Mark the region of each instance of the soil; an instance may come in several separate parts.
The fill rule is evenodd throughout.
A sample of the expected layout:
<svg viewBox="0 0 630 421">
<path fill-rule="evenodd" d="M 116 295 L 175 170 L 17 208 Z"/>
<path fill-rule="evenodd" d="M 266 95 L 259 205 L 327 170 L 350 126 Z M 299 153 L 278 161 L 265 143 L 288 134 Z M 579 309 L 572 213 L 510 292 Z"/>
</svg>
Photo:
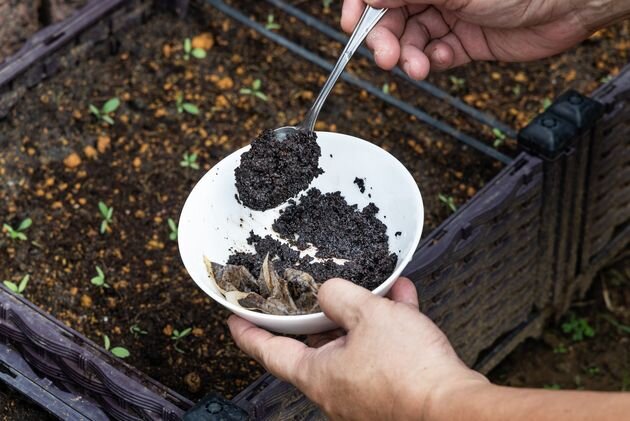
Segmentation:
<svg viewBox="0 0 630 421">
<path fill-rule="evenodd" d="M 327 74 L 207 6 L 181 21 L 168 14 L 155 13 L 144 25 L 122 33 L 110 57 L 94 49 L 83 62 L 32 89 L 0 125 L 0 202 L 0 220 L 16 227 L 23 218 L 31 217 L 35 224 L 26 231 L 29 241 L 15 241 L 0 236 L 0 279 L 19 280 L 26 272 L 32 277 L 24 296 L 99 344 L 106 333 L 114 346 L 124 346 L 132 353 L 127 362 L 193 400 L 213 391 L 231 398 L 262 373 L 262 368 L 235 348 L 224 322 L 228 313 L 202 293 L 189 278 L 179 260 L 176 242 L 169 239 L 168 217 L 176 220 L 186 197 L 200 176 L 225 156 L 246 144 L 265 128 L 300 123 Z M 350 86 L 340 82 L 328 100 L 316 129 L 338 131 L 373 141 L 397 157 L 411 172 L 423 192 L 427 234 L 451 213 L 437 195 L 451 196 L 459 206 L 464 203 L 500 170 L 502 165 L 465 147 L 440 132 Z M 628 60 L 628 22 L 601 32 L 568 54 L 534 64 L 513 65 L 481 63 L 431 78 L 433 83 L 520 128 L 544 107 L 542 102 L 573 86 L 587 93 Z M 378 84 L 387 84 L 391 93 L 492 144 L 492 133 L 450 107 L 376 69 L 368 60 L 356 59 L 350 70 Z M 338 57 L 340 46 L 275 10 L 283 31 L 329 59 Z M 110 126 L 88 114 L 89 104 L 101 105 L 114 95 L 122 99 L 121 107 L 112 114 L 116 124 Z M 182 59 L 182 41 L 188 36 L 208 51 L 207 59 Z M 270 10 L 265 2 L 231 1 L 263 23 Z M 293 2 L 320 15 L 337 27 L 339 2 L 334 2 L 330 13 L 323 13 L 319 2 Z M 101 200 L 115 209 L 109 232 L 101 236 L 98 231 L 101 220 L 97 204 Z M 176 112 L 177 94 L 201 108 L 200 117 Z M 258 78 L 269 101 L 238 93 Z M 90 284 L 97 264 L 104 269 L 110 290 Z M 183 153 L 197 153 L 200 170 L 179 165 Z M 172 332 L 192 326 L 192 334 L 177 343 L 184 353 L 175 350 Z M 499 146 L 503 152 L 515 154 L 514 141 Z M 132 333 L 135 325 L 148 334 Z M 464 79 L 464 83 L 453 82 L 451 76 Z"/>
<path fill-rule="evenodd" d="M 50 421 L 56 420 L 57 419 L 46 412 L 33 402 L 24 397 L 22 394 L 15 391 L 0 381 L 0 420 L 5 421 L 20 421 L 27 420 Z"/>
<path fill-rule="evenodd" d="M 235 170 L 236 185 L 240 201 L 249 208 L 262 211 L 276 207 L 285 202 L 307 188 L 314 179 L 324 171 L 318 166 L 321 150 L 317 142 L 317 135 L 312 132 L 298 131 L 292 132 L 280 140 L 272 129 L 266 130 L 252 142 L 251 149 L 243 154 L 241 158 L 241 164 Z"/>
<path fill-rule="evenodd" d="M 380 211 L 372 202 L 360 211 L 356 205 L 349 205 L 340 192 L 322 194 L 318 189 L 312 188 L 296 202 L 291 201 L 289 206 L 282 211 L 280 217 L 273 223 L 273 230 L 299 250 L 306 250 L 313 245 L 317 250 L 314 256 L 322 260 L 316 262 L 309 256 L 300 257 L 300 252 L 270 236 L 262 238 L 252 233 L 248 241 L 255 249 L 255 253 L 235 252 L 228 260 L 229 264 L 245 266 L 253 275 L 260 272 L 264 259 L 269 255 L 273 260 L 276 270 L 280 272 L 287 268 L 293 268 L 310 274 L 317 282 L 322 283 L 328 279 L 341 277 L 369 289 L 374 289 L 388 278 L 396 267 L 397 255 L 389 251 L 389 239 L 386 233 L 388 227 L 375 216 Z M 342 259 L 347 261 L 343 264 L 338 264 L 333 259 Z"/>
<path fill-rule="evenodd" d="M 630 391 L 630 258 L 626 258 L 604 270 L 598 276 L 596 282 L 583 300 L 574 303 L 568 315 L 555 325 L 550 325 L 539 340 L 529 340 L 523 343 L 489 374 L 493 382 L 510 386 L 558 389 L 577 389 L 611 391 Z M 581 339 L 573 338 L 574 331 L 566 332 L 567 327 L 576 321 L 585 321 L 593 330 L 593 337 L 585 336 Z"/>
<path fill-rule="evenodd" d="M 25 232 L 29 241 L 16 241 L 0 235 L 0 279 L 17 280 L 27 273 L 32 276 L 24 297 L 100 344 L 107 333 L 114 346 L 126 347 L 132 355 L 126 360 L 150 376 L 194 400 L 212 391 L 232 397 L 264 372 L 261 367 L 239 351 L 231 339 L 224 321 L 229 314 L 196 287 L 181 264 L 176 242 L 171 240 L 168 219 L 177 220 L 186 197 L 199 178 L 222 158 L 253 140 L 264 128 L 294 125 L 302 120 L 326 74 L 208 7 L 181 21 L 168 13 L 156 12 L 145 24 L 120 35 L 114 55 L 103 55 L 103 49 L 93 48 L 85 60 L 69 71 L 60 73 L 31 90 L 0 125 L 0 220 L 15 226 L 29 216 L 34 224 Z M 457 204 L 464 203 L 502 168 L 500 164 L 467 149 L 451 139 L 360 91 L 341 83 L 336 87 L 322 113 L 317 129 L 343 132 L 373 141 L 403 161 L 423 190 L 426 209 L 425 232 L 430 232 L 451 213 L 437 198 L 440 193 L 454 197 Z M 114 95 L 122 100 L 119 108 L 111 114 L 115 124 L 109 125 L 87 112 L 91 103 L 99 107 Z M 207 49 L 207 58 L 184 60 L 182 44 L 186 36 Z M 99 200 L 115 210 L 107 233 L 100 234 Z M 268 101 L 238 92 L 260 78 Z M 177 96 L 201 109 L 200 116 L 177 112 Z M 111 289 L 100 288 L 90 283 L 99 265 Z M 178 353 L 171 333 L 190 327 L 193 333 L 176 343 L 185 353 Z M 183 153 L 196 153 L 199 170 L 181 164 Z"/>
</svg>

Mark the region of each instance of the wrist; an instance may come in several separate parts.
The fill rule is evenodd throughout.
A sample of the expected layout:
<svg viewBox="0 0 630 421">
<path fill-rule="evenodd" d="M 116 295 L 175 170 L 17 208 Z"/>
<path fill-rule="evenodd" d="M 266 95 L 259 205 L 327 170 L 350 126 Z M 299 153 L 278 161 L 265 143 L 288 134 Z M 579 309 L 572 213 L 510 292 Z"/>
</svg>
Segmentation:
<svg viewBox="0 0 630 421">
<path fill-rule="evenodd" d="M 585 4 L 580 10 L 579 15 L 581 20 L 589 31 L 596 31 L 603 28 L 630 17 L 630 0 L 587 0 Z"/>
<path fill-rule="evenodd" d="M 459 419 L 469 419 L 469 409 L 464 409 L 467 404 L 471 402 L 472 396 L 479 396 L 486 393 L 490 387 L 494 387 L 485 376 L 462 365 L 462 369 L 455 373 L 444 376 L 444 380 L 434 385 L 429 392 L 424 394 L 425 398 L 421 401 L 415 401 L 412 409 L 411 416 L 406 419 L 417 419 L 420 413 L 422 421 L 451 421 Z"/>
</svg>

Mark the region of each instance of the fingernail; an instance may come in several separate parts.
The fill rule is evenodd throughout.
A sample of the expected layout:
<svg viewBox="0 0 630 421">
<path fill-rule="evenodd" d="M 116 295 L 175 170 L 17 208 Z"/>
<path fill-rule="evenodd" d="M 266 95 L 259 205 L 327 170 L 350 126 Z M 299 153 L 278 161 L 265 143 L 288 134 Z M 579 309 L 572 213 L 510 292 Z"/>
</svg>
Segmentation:
<svg viewBox="0 0 630 421">
<path fill-rule="evenodd" d="M 412 67 L 408 60 L 403 63 L 403 68 L 404 72 L 410 76 L 411 76 L 411 67 Z"/>
</svg>

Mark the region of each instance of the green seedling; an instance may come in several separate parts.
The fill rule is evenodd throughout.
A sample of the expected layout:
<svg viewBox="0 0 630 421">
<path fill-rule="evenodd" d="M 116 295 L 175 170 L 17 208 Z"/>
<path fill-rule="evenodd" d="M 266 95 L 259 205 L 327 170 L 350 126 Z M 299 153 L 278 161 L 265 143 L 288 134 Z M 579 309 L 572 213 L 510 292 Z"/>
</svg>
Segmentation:
<svg viewBox="0 0 630 421">
<path fill-rule="evenodd" d="M 548 390 L 561 390 L 561 386 L 558 384 L 548 384 L 543 386 L 543 389 Z"/>
<path fill-rule="evenodd" d="M 546 110 L 553 104 L 552 100 L 548 98 L 544 98 L 543 103 L 542 101 L 543 109 Z"/>
<path fill-rule="evenodd" d="M 198 59 L 204 59 L 207 55 L 205 50 L 201 48 L 192 48 L 192 43 L 190 38 L 186 38 L 183 43 L 184 53 L 184 58 L 187 62 L 191 56 Z"/>
<path fill-rule="evenodd" d="M 24 292 L 28 284 L 30 277 L 31 276 L 27 274 L 20 280 L 21 281 L 17 284 L 11 281 L 6 280 L 2 283 L 14 293 L 20 295 Z"/>
<path fill-rule="evenodd" d="M 142 329 L 138 324 L 135 324 L 130 327 L 130 332 L 136 337 L 138 337 L 140 335 L 146 335 L 149 333 L 148 332 Z"/>
<path fill-rule="evenodd" d="M 199 108 L 195 105 L 189 102 L 185 102 L 181 93 L 179 93 L 176 98 L 176 104 L 177 112 L 181 114 L 181 113 L 185 112 L 192 115 L 198 115 L 200 112 Z"/>
<path fill-rule="evenodd" d="M 569 351 L 568 350 L 564 344 L 559 344 L 558 346 L 554 347 L 553 352 L 555 354 L 565 354 Z"/>
<path fill-rule="evenodd" d="M 600 374 L 601 370 L 600 371 L 599 367 L 593 366 L 589 367 L 586 370 L 589 375 L 594 376 Z"/>
<path fill-rule="evenodd" d="M 512 92 L 515 96 L 519 97 L 521 95 L 522 91 L 521 87 L 520 85 L 516 85 L 512 88 Z"/>
<path fill-rule="evenodd" d="M 110 125 L 114 125 L 114 121 L 110 114 L 114 112 L 120 107 L 120 101 L 117 97 L 113 97 L 105 102 L 100 109 L 92 104 L 89 105 L 89 109 L 90 113 L 96 116 L 100 120 L 104 121 Z"/>
<path fill-rule="evenodd" d="M 25 218 L 27 219 L 22 220 L 16 229 L 15 229 L 8 224 L 3 224 L 3 226 L 6 231 L 8 236 L 13 240 L 20 240 L 24 241 L 27 240 L 27 236 L 23 233 L 32 225 L 32 220 L 29 218 Z"/>
<path fill-rule="evenodd" d="M 273 14 L 269 14 L 267 17 L 267 21 L 265 25 L 265 28 L 268 30 L 277 30 L 281 28 L 279 24 L 275 22 L 275 18 Z"/>
<path fill-rule="evenodd" d="M 197 170 L 201 168 L 197 162 L 198 154 L 196 153 L 185 153 L 184 152 L 182 161 L 180 162 L 180 166 L 186 168 L 191 168 Z"/>
<path fill-rule="evenodd" d="M 322 4 L 323 8 L 326 13 L 330 12 L 330 7 L 332 4 L 333 0 L 322 0 Z"/>
<path fill-rule="evenodd" d="M 94 285 L 101 288 L 110 288 L 110 286 L 106 281 L 105 275 L 102 269 L 98 266 L 95 267 L 97 274 L 97 276 L 93 277 L 90 282 Z"/>
<path fill-rule="evenodd" d="M 173 219 L 169 218 L 168 218 L 167 222 L 170 230 L 169 236 L 169 240 L 176 241 L 178 237 L 178 229 L 177 225 Z"/>
<path fill-rule="evenodd" d="M 454 198 L 451 196 L 446 196 L 442 194 L 439 194 L 439 200 L 449 208 L 453 213 L 457 211 L 457 207 L 455 204 Z"/>
<path fill-rule="evenodd" d="M 608 75 L 606 76 L 601 78 L 600 81 L 602 83 L 607 83 L 613 80 L 614 78 L 614 76 L 612 75 Z"/>
<path fill-rule="evenodd" d="M 500 129 L 496 128 L 495 127 L 492 131 L 493 135 L 494 135 L 495 139 L 493 143 L 494 148 L 497 148 L 504 144 L 507 137 L 506 136 Z"/>
<path fill-rule="evenodd" d="M 115 347 L 110 349 L 111 345 L 111 342 L 108 336 L 104 334 L 103 336 L 104 344 L 104 348 L 108 351 L 109 351 L 115 356 L 122 359 L 130 356 L 130 353 L 126 348 L 122 347 Z"/>
<path fill-rule="evenodd" d="M 103 234 L 109 230 L 109 227 L 112 222 L 113 214 L 113 207 L 108 207 L 104 202 L 100 201 L 98 205 L 99 210 L 103 220 L 101 221 L 100 228 L 100 233 Z"/>
<path fill-rule="evenodd" d="M 564 333 L 571 335 L 572 340 L 577 342 L 585 339 L 586 338 L 590 338 L 595 336 L 595 330 L 588 322 L 585 318 L 577 318 L 575 314 L 571 314 L 570 318 L 567 322 L 563 323 L 561 327 Z"/>
<path fill-rule="evenodd" d="M 175 329 L 172 334 L 171 339 L 175 342 L 174 345 L 175 350 L 180 353 L 185 353 L 185 351 L 181 350 L 178 346 L 178 342 L 182 339 L 187 336 L 192 332 L 192 328 L 189 327 L 181 331 L 181 332 Z"/>
<path fill-rule="evenodd" d="M 261 91 L 262 83 L 260 79 L 255 79 L 250 88 L 243 88 L 239 90 L 240 94 L 244 95 L 248 95 L 256 97 L 264 101 L 268 101 L 269 100 L 268 96 Z"/>
<path fill-rule="evenodd" d="M 388 83 L 384 83 L 382 87 L 382 92 L 385 94 L 389 95 L 390 93 L 390 85 Z"/>
<path fill-rule="evenodd" d="M 457 76 L 450 76 L 449 79 L 451 83 L 456 90 L 459 90 L 465 88 L 466 83 L 465 79 L 456 77 Z"/>
</svg>

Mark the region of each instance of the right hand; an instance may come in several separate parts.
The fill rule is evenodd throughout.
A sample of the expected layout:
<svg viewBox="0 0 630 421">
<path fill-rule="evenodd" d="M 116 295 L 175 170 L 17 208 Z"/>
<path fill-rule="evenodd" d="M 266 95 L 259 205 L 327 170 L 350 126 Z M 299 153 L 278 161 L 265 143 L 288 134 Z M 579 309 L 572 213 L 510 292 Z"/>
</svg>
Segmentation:
<svg viewBox="0 0 630 421">
<path fill-rule="evenodd" d="M 344 0 L 341 24 L 344 31 L 350 33 L 356 25 L 366 5 L 392 8 L 366 39 L 368 47 L 373 50 L 377 65 L 387 70 L 398 64 L 411 78 L 419 80 L 426 78 L 431 70 L 438 71 L 449 69 L 475 60 L 529 61 L 551 56 L 566 50 L 590 36 L 596 29 L 627 16 L 630 9 L 630 0 Z"/>
</svg>

